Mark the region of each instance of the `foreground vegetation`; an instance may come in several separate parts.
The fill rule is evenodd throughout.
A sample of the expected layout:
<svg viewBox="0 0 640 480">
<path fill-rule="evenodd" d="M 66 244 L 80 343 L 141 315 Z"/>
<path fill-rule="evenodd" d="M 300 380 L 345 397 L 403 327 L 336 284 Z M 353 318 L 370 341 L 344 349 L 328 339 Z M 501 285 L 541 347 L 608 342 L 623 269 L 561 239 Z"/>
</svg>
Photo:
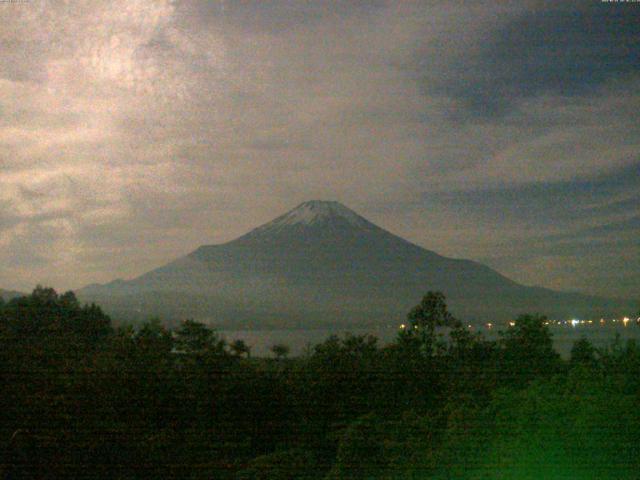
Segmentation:
<svg viewBox="0 0 640 480">
<path fill-rule="evenodd" d="M 50 289 L 37 288 L 32 295 L 0 304 L 0 463 L 0 478 L 27 478 L 344 479 L 538 479 L 542 478 L 633 479 L 640 470 L 640 350 L 633 341 L 596 351 L 585 339 L 575 343 L 570 361 L 563 361 L 555 351 L 543 317 L 525 315 L 493 342 L 467 332 L 449 314 L 441 294 L 430 292 L 408 315 L 408 325 L 393 344 L 381 347 L 373 336 L 331 337 L 302 357 L 288 359 L 286 345 L 275 346 L 273 359 L 251 359 L 249 349 L 239 341 L 230 346 L 204 325 L 189 320 L 171 332 L 154 320 L 140 326 L 115 328 L 98 306 L 81 306 L 71 292 L 61 295 Z M 438 334 L 443 328 L 449 332 L 446 339 Z"/>
</svg>

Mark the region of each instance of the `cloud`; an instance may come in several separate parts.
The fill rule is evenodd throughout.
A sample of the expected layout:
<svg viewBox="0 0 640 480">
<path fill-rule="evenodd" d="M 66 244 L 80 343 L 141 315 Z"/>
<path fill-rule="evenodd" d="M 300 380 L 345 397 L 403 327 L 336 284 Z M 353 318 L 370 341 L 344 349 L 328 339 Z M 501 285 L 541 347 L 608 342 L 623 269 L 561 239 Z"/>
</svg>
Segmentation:
<svg viewBox="0 0 640 480">
<path fill-rule="evenodd" d="M 426 68 L 423 75 L 427 92 L 437 92 L 460 100 L 464 110 L 455 114 L 462 116 L 469 112 L 482 116 L 505 115 L 519 99 L 534 98 L 541 95 L 559 95 L 567 97 L 595 93 L 597 88 L 608 81 L 637 76 L 640 70 L 637 54 L 640 29 L 640 12 L 631 5 L 612 6 L 599 2 L 565 2 L 544 8 L 531 8 L 507 23 L 500 25 L 475 46 L 457 51 L 453 62 L 447 57 L 443 71 Z M 433 59 L 428 57 L 436 52 L 429 49 L 420 64 L 427 66 Z"/>
<path fill-rule="evenodd" d="M 0 206 L 0 257 L 8 261 L 0 275 L 5 287 L 30 288 L 37 280 L 65 288 L 139 274 L 204 244 L 226 241 L 309 198 L 340 199 L 377 222 L 421 244 L 450 255 L 483 259 L 523 281 L 563 278 L 553 285 L 575 287 L 567 276 L 569 260 L 537 270 L 531 277 L 517 273 L 525 262 L 537 262 L 522 247 L 525 236 L 536 235 L 551 249 L 552 235 L 574 234 L 634 216 L 633 186 L 626 183 L 638 165 L 638 80 L 635 12 L 616 6 L 551 5 L 543 2 L 409 2 L 217 1 L 175 0 L 55 1 L 33 0 L 27 4 L 0 4 Z M 608 265 L 603 249 L 597 254 L 604 269 Z"/>
</svg>

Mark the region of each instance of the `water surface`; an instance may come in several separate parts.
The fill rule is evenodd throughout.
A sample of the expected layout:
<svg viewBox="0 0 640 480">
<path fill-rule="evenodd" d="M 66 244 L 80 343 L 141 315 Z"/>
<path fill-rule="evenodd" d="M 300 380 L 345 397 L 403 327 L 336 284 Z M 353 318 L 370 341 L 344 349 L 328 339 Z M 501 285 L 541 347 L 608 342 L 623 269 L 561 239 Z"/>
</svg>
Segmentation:
<svg viewBox="0 0 640 480">
<path fill-rule="evenodd" d="M 228 340 L 242 339 L 251 347 L 253 356 L 271 356 L 270 347 L 277 343 L 285 344 L 290 347 L 292 356 L 303 354 L 314 345 L 322 342 L 333 334 L 342 335 L 349 333 L 357 335 L 371 334 L 377 337 L 382 345 L 392 342 L 396 337 L 398 329 L 394 327 L 381 327 L 377 329 L 360 329 L 356 328 L 349 330 L 323 329 L 312 329 L 308 330 L 296 329 L 250 330 L 222 330 L 218 333 Z M 634 324 L 630 324 L 626 327 L 619 325 L 582 325 L 574 327 L 570 326 L 549 326 L 550 330 L 553 336 L 555 348 L 563 357 L 568 358 L 573 342 L 584 336 L 599 348 L 607 347 L 615 340 L 616 334 L 620 334 L 620 339 L 623 343 L 630 339 L 635 339 L 640 343 L 640 327 Z M 494 339 L 498 337 L 497 329 L 478 329 L 489 339 Z"/>
</svg>

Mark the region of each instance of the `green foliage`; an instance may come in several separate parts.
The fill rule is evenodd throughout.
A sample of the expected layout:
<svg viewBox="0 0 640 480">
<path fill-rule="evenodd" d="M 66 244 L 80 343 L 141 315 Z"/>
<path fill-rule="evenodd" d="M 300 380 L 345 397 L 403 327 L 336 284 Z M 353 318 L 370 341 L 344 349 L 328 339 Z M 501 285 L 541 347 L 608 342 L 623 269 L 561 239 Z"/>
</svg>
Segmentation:
<svg viewBox="0 0 640 480">
<path fill-rule="evenodd" d="M 507 391 L 497 398 L 492 407 L 497 417 L 487 464 L 498 466 L 488 469 L 493 478 L 580 478 L 588 479 L 635 478 L 640 467 L 639 449 L 637 443 L 640 433 L 640 415 L 635 407 L 635 397 L 618 392 L 612 395 L 600 382 L 586 382 L 575 390 L 568 389 L 565 382 L 560 380 L 535 383 L 522 392 Z"/>
<path fill-rule="evenodd" d="M 382 366 L 380 362 L 381 354 L 374 336 L 356 336 L 348 334 L 342 338 L 331 336 L 324 342 L 315 346 L 313 353 L 299 369 L 300 379 L 300 397 L 310 396 L 309 401 L 302 406 L 301 411 L 305 421 L 313 424 L 313 426 L 323 425 L 327 428 L 331 423 L 340 424 L 376 408 L 376 401 L 383 401 L 381 380 Z"/>
<path fill-rule="evenodd" d="M 596 364 L 596 350 L 590 342 L 585 337 L 581 337 L 578 341 L 575 342 L 571 350 L 570 362 L 574 365 L 579 365 L 592 366 Z"/>
<path fill-rule="evenodd" d="M 96 305 L 90 305 L 80 306 L 72 291 L 59 296 L 53 289 L 38 286 L 30 296 L 15 298 L 3 305 L 0 320 L 2 324 L 2 332 L 17 342 L 26 345 L 31 343 L 46 344 L 51 346 L 57 343 L 62 348 L 68 346 L 68 342 L 76 342 L 78 347 L 92 347 L 111 332 L 110 318 Z"/>
<path fill-rule="evenodd" d="M 280 343 L 276 344 L 271 347 L 271 352 L 275 355 L 276 359 L 282 359 L 286 358 L 289 354 L 290 350 L 290 347 L 284 344 Z"/>
<path fill-rule="evenodd" d="M 237 339 L 229 345 L 233 353 L 238 356 L 245 356 L 250 357 L 251 349 L 243 340 Z"/>
<path fill-rule="evenodd" d="M 180 352 L 188 354 L 209 354 L 222 355 L 225 353 L 226 343 L 223 339 L 219 338 L 215 332 L 203 324 L 192 320 L 185 320 L 175 332 L 175 347 Z"/>
<path fill-rule="evenodd" d="M 455 327 L 458 323 L 448 311 L 444 295 L 440 292 L 429 291 L 425 294 L 420 303 L 411 310 L 408 315 L 409 329 L 401 333 L 401 340 L 408 341 L 406 340 L 417 339 L 423 355 L 429 356 L 433 355 L 438 347 L 436 333 L 436 327 Z"/>
<path fill-rule="evenodd" d="M 277 358 L 250 358 L 248 345 L 238 340 L 229 345 L 209 326 L 190 320 L 170 330 L 156 318 L 135 326 L 112 328 L 109 318 L 95 305 L 81 305 L 71 291 L 59 296 L 53 289 L 37 287 L 31 295 L 0 304 L 0 478 L 100 478 L 279 479 L 363 478 L 371 479 L 442 478 L 471 479 L 526 478 L 638 478 L 640 421 L 636 402 L 640 395 L 640 349 L 635 342 L 614 341 L 608 348 L 597 350 L 584 340 L 576 341 L 570 362 L 563 362 L 554 350 L 544 317 L 523 316 L 495 342 L 463 329 L 448 313 L 443 295 L 430 291 L 410 315 L 412 326 L 391 345 L 381 347 L 375 337 L 363 335 L 332 336 L 302 357 L 287 358 L 288 346 L 272 349 Z M 435 335 L 439 327 L 449 328 L 448 341 Z"/>
<path fill-rule="evenodd" d="M 237 474 L 238 480 L 288 480 L 303 479 L 308 480 L 316 478 L 322 478 L 318 471 L 315 459 L 312 453 L 303 450 L 295 449 L 293 450 L 283 451 L 257 457 L 249 462 L 247 466 Z"/>
<path fill-rule="evenodd" d="M 420 416 L 411 410 L 393 420 L 371 414 L 365 415 L 352 422 L 341 435 L 334 465 L 325 479 L 367 479 L 424 478 L 433 472 L 435 465 L 435 454 L 439 445 L 442 432 L 440 426 L 429 416 Z"/>
<path fill-rule="evenodd" d="M 516 320 L 514 326 L 500 333 L 501 360 L 503 380 L 508 384 L 522 385 L 539 376 L 547 376 L 556 373 L 560 366 L 560 357 L 553 347 L 552 336 L 546 324 L 546 317 L 538 315 L 520 315 Z"/>
<path fill-rule="evenodd" d="M 374 478 L 387 470 L 388 466 L 384 453 L 384 422 L 372 415 L 367 415 L 351 423 L 342 436 L 337 452 L 335 465 L 328 478 Z"/>
</svg>

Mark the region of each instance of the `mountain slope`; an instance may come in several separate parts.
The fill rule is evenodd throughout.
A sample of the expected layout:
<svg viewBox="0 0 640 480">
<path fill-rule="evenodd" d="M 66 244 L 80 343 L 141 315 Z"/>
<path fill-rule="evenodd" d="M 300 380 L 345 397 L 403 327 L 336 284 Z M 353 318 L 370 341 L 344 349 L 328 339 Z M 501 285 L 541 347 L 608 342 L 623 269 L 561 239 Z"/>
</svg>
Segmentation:
<svg viewBox="0 0 640 480">
<path fill-rule="evenodd" d="M 8 290 L 0 289 L 0 296 L 3 300 L 8 301 L 14 298 L 23 296 L 26 294 L 16 291 L 12 291 Z"/>
<path fill-rule="evenodd" d="M 398 322 L 428 289 L 444 291 L 454 314 L 467 319 L 504 321 L 521 312 L 538 311 L 554 316 L 596 315 L 616 313 L 626 307 L 623 303 L 577 294 L 569 294 L 519 285 L 490 268 L 472 261 L 447 258 L 413 244 L 373 224 L 338 202 L 310 201 L 228 243 L 201 247 L 184 257 L 129 281 L 119 280 L 103 286 L 93 285 L 79 291 L 80 298 L 99 302 L 115 314 L 134 315 L 136 311 L 160 315 L 164 318 L 194 317 L 228 325 L 310 326 L 332 324 L 362 325 Z"/>
</svg>

